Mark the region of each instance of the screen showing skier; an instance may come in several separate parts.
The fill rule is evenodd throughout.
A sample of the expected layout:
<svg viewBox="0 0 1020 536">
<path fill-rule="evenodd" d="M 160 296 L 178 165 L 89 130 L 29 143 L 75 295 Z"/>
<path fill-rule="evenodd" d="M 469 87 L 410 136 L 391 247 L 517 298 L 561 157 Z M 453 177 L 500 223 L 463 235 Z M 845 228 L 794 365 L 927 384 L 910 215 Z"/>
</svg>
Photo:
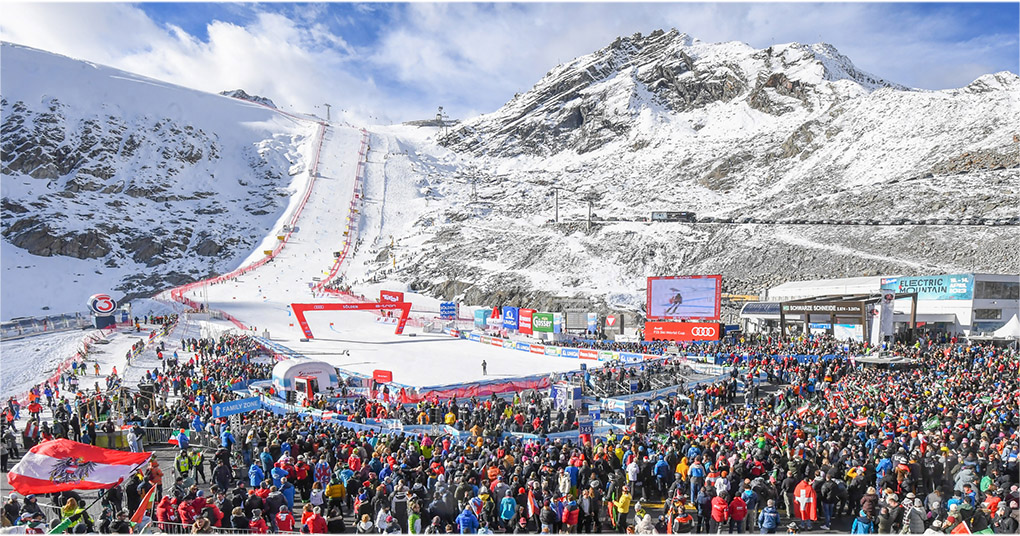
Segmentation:
<svg viewBox="0 0 1020 536">
<path fill-rule="evenodd" d="M 648 319 L 687 319 L 718 320 L 720 316 L 721 275 L 700 275 L 696 276 L 650 277 L 647 283 L 647 297 L 646 314 Z"/>
</svg>

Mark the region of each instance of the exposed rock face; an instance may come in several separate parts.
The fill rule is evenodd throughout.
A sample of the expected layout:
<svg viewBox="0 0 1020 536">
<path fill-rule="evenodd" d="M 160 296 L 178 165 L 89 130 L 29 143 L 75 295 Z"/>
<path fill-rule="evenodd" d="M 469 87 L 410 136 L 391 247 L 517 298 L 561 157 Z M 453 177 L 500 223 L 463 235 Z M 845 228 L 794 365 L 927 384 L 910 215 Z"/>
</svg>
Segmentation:
<svg viewBox="0 0 1020 536">
<path fill-rule="evenodd" d="M 644 38 L 641 34 L 618 39 L 604 49 L 554 68 L 527 93 L 518 95 L 498 111 L 461 124 L 442 141 L 451 148 L 489 155 L 550 154 L 567 149 L 582 153 L 593 151 L 631 132 L 639 115 L 660 106 L 664 115 L 698 111 L 715 104 L 745 102 L 752 108 L 777 117 L 800 108 L 813 109 L 818 103 L 812 88 L 826 81 L 849 80 L 866 91 L 884 87 L 907 89 L 861 71 L 829 45 L 781 45 L 758 51 L 742 43 L 707 44 L 680 32 L 658 30 Z M 828 105 L 837 99 L 827 95 Z"/>
<path fill-rule="evenodd" d="M 32 255 L 43 257 L 63 256 L 81 260 L 102 259 L 101 266 L 122 274 L 145 272 L 145 278 L 103 281 L 107 291 L 119 290 L 131 296 L 150 295 L 175 282 L 233 268 L 264 237 L 288 203 L 291 179 L 306 168 L 299 151 L 315 127 L 294 127 L 292 122 L 274 129 L 274 111 L 138 77 L 131 74 L 5 43 L 3 47 L 3 93 L 0 97 L 0 168 L 4 185 L 0 214 L 0 233 L 5 241 Z M 271 101 L 238 92 L 234 96 L 273 106 Z M 12 274 L 4 272 L 4 285 L 18 285 Z"/>
<path fill-rule="evenodd" d="M 257 103 L 276 109 L 277 107 L 271 99 L 255 95 L 251 95 L 240 89 L 235 90 L 225 91 L 220 92 L 221 95 Z"/>
</svg>

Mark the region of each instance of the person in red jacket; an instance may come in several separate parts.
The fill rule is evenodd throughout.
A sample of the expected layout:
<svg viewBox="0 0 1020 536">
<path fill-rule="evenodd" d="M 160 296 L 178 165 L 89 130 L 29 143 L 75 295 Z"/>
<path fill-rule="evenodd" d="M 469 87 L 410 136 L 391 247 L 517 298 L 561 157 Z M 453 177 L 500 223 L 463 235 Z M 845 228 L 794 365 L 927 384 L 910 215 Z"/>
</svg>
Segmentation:
<svg viewBox="0 0 1020 536">
<path fill-rule="evenodd" d="M 575 500 L 570 500 L 564 508 L 562 514 L 561 519 L 564 531 L 568 533 L 576 533 L 579 520 L 579 514 L 580 510 Z"/>
<path fill-rule="evenodd" d="M 747 506 L 744 500 L 737 494 L 729 504 L 728 508 L 729 522 L 729 533 L 743 533 L 743 522 L 747 515 Z"/>
<path fill-rule="evenodd" d="M 251 533 L 260 534 L 266 534 L 269 532 L 267 523 L 262 517 L 262 509 L 254 509 L 251 521 L 249 523 L 249 529 Z"/>
<path fill-rule="evenodd" d="M 721 533 L 723 527 L 729 519 L 729 506 L 726 494 L 715 496 L 711 502 L 712 509 L 711 513 L 709 533 Z"/>
<path fill-rule="evenodd" d="M 180 518 L 180 523 L 189 528 L 195 521 L 195 511 L 190 501 L 186 500 L 182 500 L 178 507 L 178 511 Z"/>
<path fill-rule="evenodd" d="M 309 528 L 309 532 L 315 534 L 323 534 L 328 533 L 328 530 L 326 521 L 321 514 L 321 507 L 314 507 L 313 514 L 308 520 L 307 527 Z"/>
<path fill-rule="evenodd" d="M 155 509 L 156 520 L 161 531 L 168 533 L 171 531 L 172 527 L 168 523 L 175 522 L 176 515 L 169 496 L 163 496 Z"/>
<path fill-rule="evenodd" d="M 278 512 L 275 517 L 276 519 L 276 525 L 279 532 L 290 532 L 294 531 L 295 520 L 293 516 L 289 511 L 286 505 L 281 505 Z"/>
</svg>

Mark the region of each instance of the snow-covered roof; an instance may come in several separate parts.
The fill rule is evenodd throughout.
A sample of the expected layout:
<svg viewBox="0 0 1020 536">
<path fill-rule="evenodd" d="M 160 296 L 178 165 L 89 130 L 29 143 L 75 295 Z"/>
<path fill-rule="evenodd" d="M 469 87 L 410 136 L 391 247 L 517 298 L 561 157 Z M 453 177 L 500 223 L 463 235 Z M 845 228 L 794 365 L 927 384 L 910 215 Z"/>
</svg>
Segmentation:
<svg viewBox="0 0 1020 536">
<path fill-rule="evenodd" d="M 873 276 L 788 282 L 769 289 L 767 295 L 769 301 L 774 301 L 817 296 L 832 295 L 867 294 L 880 291 L 882 278 L 899 277 L 895 275 L 882 275 L 880 276 Z"/>
</svg>

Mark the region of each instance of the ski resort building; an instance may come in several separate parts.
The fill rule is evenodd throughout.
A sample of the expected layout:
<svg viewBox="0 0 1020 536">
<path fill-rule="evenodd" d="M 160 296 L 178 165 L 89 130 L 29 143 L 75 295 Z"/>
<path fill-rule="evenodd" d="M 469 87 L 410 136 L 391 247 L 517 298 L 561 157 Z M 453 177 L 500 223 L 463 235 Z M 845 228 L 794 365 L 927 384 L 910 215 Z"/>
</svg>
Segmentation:
<svg viewBox="0 0 1020 536">
<path fill-rule="evenodd" d="M 880 305 L 884 296 L 892 295 L 892 333 L 906 334 L 914 323 L 917 333 L 975 336 L 988 335 L 1003 327 L 1014 317 L 1020 317 L 1020 275 L 968 273 L 921 276 L 892 275 L 790 282 L 771 288 L 764 292 L 762 301 L 745 304 L 739 316 L 744 331 L 759 333 L 777 332 L 785 327 L 788 332 L 825 333 L 848 339 L 867 340 L 877 327 Z"/>
</svg>

